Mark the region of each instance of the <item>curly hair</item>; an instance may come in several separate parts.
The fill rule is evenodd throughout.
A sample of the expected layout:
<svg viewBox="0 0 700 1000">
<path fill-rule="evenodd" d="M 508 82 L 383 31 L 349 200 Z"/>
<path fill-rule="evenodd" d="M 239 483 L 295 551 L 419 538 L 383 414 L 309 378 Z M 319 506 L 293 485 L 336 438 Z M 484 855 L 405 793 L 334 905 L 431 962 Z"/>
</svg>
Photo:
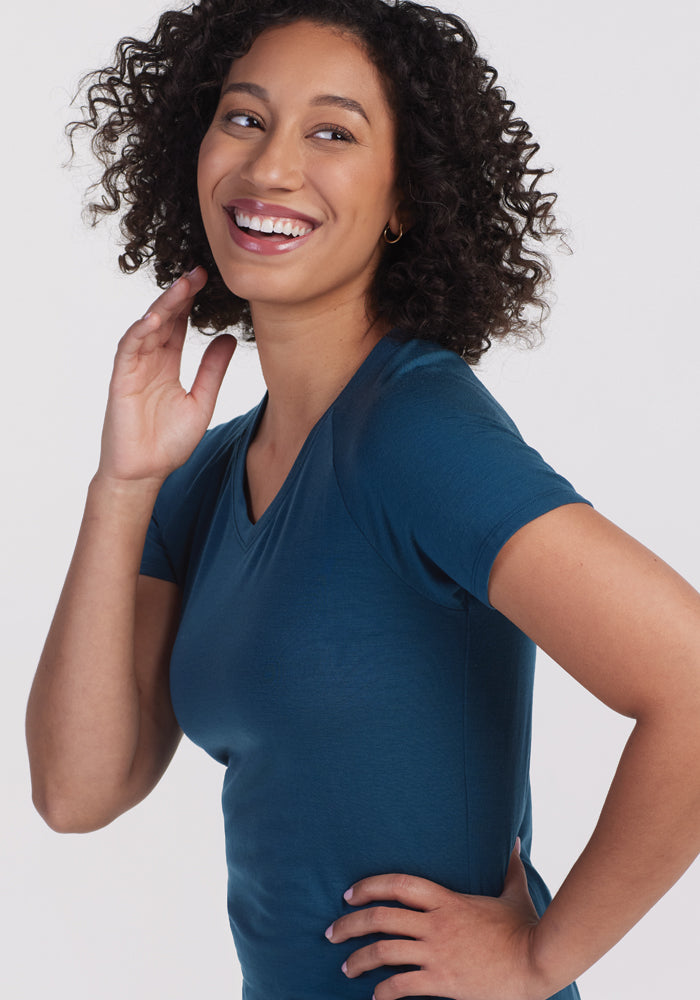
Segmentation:
<svg viewBox="0 0 700 1000">
<path fill-rule="evenodd" d="M 218 103 L 221 86 L 233 60 L 245 54 L 264 28 L 305 19 L 351 32 L 380 71 L 397 125 L 397 185 L 409 198 L 413 225 L 398 244 L 386 246 L 367 296 L 370 312 L 416 337 L 441 343 L 474 365 L 495 338 L 512 334 L 526 338 L 539 331 L 549 309 L 541 293 L 552 273 L 542 247 L 545 237 L 561 234 L 552 211 L 557 196 L 537 189 L 547 171 L 529 165 L 539 146 L 500 85 L 496 87 L 497 73 L 478 53 L 474 36 L 461 18 L 406 0 L 201 0 L 185 10 L 163 12 L 151 39 L 122 38 L 116 47 L 113 65 L 89 74 L 81 81 L 86 101 L 82 118 L 66 127 L 72 144 L 76 129 L 92 129 L 91 146 L 103 167 L 101 200 L 87 206 L 93 223 L 125 206 L 120 224 L 125 248 L 118 261 L 127 274 L 149 262 L 161 288 L 199 263 L 211 277 L 196 299 L 190 320 L 198 329 L 213 333 L 236 326 L 244 339 L 254 339 L 248 302 L 228 290 L 212 257 L 200 215 L 196 184 L 198 150 Z"/>
</svg>

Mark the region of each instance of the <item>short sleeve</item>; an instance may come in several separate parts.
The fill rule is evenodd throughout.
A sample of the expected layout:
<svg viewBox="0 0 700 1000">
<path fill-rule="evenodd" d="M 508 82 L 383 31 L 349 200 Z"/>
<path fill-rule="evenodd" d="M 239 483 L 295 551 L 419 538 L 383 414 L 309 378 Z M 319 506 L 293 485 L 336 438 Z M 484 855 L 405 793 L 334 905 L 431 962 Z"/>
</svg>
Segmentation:
<svg viewBox="0 0 700 1000">
<path fill-rule="evenodd" d="M 158 494 L 146 535 L 140 568 L 141 574 L 173 582 L 184 589 L 194 549 L 207 532 L 224 483 L 229 472 L 232 453 L 255 410 L 245 415 L 207 431 L 187 461 L 166 479 Z"/>
<path fill-rule="evenodd" d="M 349 512 L 378 553 L 412 586 L 433 599 L 449 605 L 463 599 L 462 589 L 488 606 L 488 582 L 492 565 L 503 544 L 522 526 L 554 508 L 571 503 L 589 503 L 524 440 L 511 419 L 463 361 L 443 348 L 412 348 L 410 344 L 403 349 L 403 361 L 384 373 L 346 423 L 339 419 L 335 445 L 336 475 Z"/>
<path fill-rule="evenodd" d="M 171 561 L 162 533 L 156 508 L 154 508 L 147 531 L 140 567 L 140 574 L 150 576 L 178 584 L 177 573 Z M 159 499 L 163 496 L 163 489 L 161 488 Z"/>
</svg>

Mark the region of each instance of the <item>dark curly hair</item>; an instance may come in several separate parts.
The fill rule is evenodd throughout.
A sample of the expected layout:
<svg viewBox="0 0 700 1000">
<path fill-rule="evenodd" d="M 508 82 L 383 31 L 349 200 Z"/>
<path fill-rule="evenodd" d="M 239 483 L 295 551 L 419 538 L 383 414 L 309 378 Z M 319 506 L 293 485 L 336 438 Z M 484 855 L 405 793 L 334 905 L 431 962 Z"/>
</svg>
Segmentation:
<svg viewBox="0 0 700 1000">
<path fill-rule="evenodd" d="M 348 30 L 358 39 L 382 75 L 397 124 L 398 186 L 411 201 L 412 226 L 399 243 L 386 247 L 369 292 L 369 311 L 416 337 L 441 343 L 474 365 L 494 338 L 512 334 L 526 337 L 539 330 L 548 308 L 540 293 L 551 274 L 542 246 L 545 236 L 560 235 L 552 211 L 556 196 L 536 188 L 548 171 L 529 166 L 539 146 L 496 80 L 497 72 L 478 53 L 473 33 L 459 17 L 406 0 L 201 0 L 185 10 L 163 13 L 150 40 L 122 39 L 115 48 L 114 65 L 91 73 L 82 80 L 86 102 L 82 119 L 67 126 L 72 145 L 76 129 L 93 129 L 91 147 L 104 167 L 101 200 L 87 206 L 93 223 L 127 203 L 120 225 L 126 246 L 118 261 L 123 272 L 132 272 L 149 261 L 161 288 L 198 263 L 205 267 L 211 277 L 195 301 L 191 320 L 197 328 L 213 333 L 237 325 L 243 337 L 254 340 L 248 303 L 227 290 L 212 256 L 200 216 L 196 184 L 198 150 L 218 104 L 220 88 L 233 60 L 245 54 L 263 29 L 304 19 Z"/>
</svg>

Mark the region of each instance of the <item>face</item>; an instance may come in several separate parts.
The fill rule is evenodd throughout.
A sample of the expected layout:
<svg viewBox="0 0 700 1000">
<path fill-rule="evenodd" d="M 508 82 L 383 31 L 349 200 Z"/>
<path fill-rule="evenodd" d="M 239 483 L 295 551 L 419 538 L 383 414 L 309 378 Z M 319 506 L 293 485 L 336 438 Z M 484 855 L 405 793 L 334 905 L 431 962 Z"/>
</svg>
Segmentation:
<svg viewBox="0 0 700 1000">
<path fill-rule="evenodd" d="M 302 21 L 265 30 L 255 41 L 247 54 L 232 64 L 212 123 L 203 140 L 199 153 L 198 186 L 202 217 L 212 252 L 227 287 L 254 307 L 260 303 L 302 307 L 333 307 L 354 298 L 364 300 L 384 247 L 382 233 L 388 222 L 392 232 L 398 232 L 400 199 L 395 182 L 395 127 L 380 75 L 353 36 L 323 25 Z"/>
</svg>

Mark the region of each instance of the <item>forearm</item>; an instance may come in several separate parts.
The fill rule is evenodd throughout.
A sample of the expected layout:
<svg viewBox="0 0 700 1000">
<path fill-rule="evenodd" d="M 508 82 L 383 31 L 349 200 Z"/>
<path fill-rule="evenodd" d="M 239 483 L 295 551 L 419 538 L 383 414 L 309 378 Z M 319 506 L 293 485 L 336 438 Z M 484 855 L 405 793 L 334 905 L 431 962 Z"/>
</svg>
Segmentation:
<svg viewBox="0 0 700 1000">
<path fill-rule="evenodd" d="M 700 741 L 698 737 L 698 708 L 688 704 L 664 715 L 660 713 L 638 722 L 625 748 L 598 823 L 589 842 L 534 932 L 532 937 L 534 963 L 544 977 L 548 996 L 565 986 L 593 964 L 615 944 L 652 907 L 690 865 L 700 850 Z"/>
<path fill-rule="evenodd" d="M 35 804 L 44 817 L 56 828 L 91 828 L 109 820 L 110 800 L 127 787 L 139 740 L 139 693 L 134 667 L 135 593 L 144 538 L 158 486 L 118 485 L 97 478 L 91 483 L 75 551 L 38 667 L 27 708 L 27 736 Z"/>
</svg>

